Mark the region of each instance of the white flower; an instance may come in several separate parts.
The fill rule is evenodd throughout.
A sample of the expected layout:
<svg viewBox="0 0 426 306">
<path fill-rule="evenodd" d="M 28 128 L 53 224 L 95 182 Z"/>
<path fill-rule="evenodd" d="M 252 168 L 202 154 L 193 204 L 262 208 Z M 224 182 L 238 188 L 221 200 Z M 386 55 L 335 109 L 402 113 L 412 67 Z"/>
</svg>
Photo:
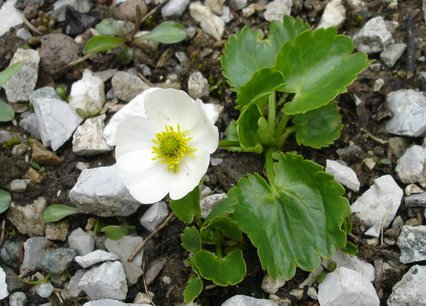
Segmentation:
<svg viewBox="0 0 426 306">
<path fill-rule="evenodd" d="M 135 199 L 146 204 L 158 202 L 168 194 L 174 200 L 182 198 L 197 186 L 208 167 L 211 153 L 215 151 L 218 145 L 218 130 L 209 120 L 203 108 L 201 99 L 195 101 L 184 92 L 179 90 L 154 88 L 146 91 L 132 101 L 133 105 L 120 114 L 118 112 L 115 121 L 120 122 L 115 134 L 117 167 L 118 175 Z M 139 109 L 139 113 L 131 113 L 129 109 Z"/>
</svg>

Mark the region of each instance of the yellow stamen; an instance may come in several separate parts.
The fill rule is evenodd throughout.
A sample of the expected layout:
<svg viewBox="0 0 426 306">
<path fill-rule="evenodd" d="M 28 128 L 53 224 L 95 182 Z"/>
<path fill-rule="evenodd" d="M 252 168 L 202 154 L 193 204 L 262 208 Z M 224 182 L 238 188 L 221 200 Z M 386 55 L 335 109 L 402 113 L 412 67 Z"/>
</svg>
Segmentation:
<svg viewBox="0 0 426 306">
<path fill-rule="evenodd" d="M 152 160 L 160 160 L 161 163 L 167 164 L 168 168 L 168 171 L 175 172 L 179 172 L 179 165 L 184 156 L 187 155 L 192 156 L 196 149 L 189 147 L 188 142 L 193 138 L 186 137 L 187 131 L 181 131 L 179 124 L 176 131 L 172 126 L 166 126 L 164 131 L 160 133 L 156 133 L 155 136 L 156 138 L 151 141 L 155 144 L 152 148 L 155 155 Z"/>
</svg>

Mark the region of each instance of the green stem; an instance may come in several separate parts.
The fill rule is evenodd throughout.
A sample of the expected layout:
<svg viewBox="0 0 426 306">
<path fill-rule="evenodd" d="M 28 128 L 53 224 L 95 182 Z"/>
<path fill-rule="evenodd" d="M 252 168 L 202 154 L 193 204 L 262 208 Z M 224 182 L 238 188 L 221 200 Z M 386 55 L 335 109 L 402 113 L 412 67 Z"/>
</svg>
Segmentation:
<svg viewBox="0 0 426 306">
<path fill-rule="evenodd" d="M 215 241 L 216 255 L 220 258 L 222 258 L 222 254 L 221 239 L 218 237 L 216 237 Z"/>
<path fill-rule="evenodd" d="M 278 148 L 282 151 L 284 147 L 284 145 L 286 141 L 289 136 L 297 131 L 297 128 L 295 126 L 291 126 L 286 129 L 285 133 L 282 134 L 278 141 Z"/>
<path fill-rule="evenodd" d="M 275 178 L 273 167 L 273 161 L 272 154 L 273 154 L 275 150 L 273 148 L 269 148 L 267 152 L 266 151 L 265 162 L 265 168 L 266 176 L 270 184 L 272 184 L 273 181 L 274 183 L 274 176 Z"/>
<path fill-rule="evenodd" d="M 277 135 L 282 135 L 284 132 L 287 126 L 289 120 L 289 116 L 284 114 L 283 114 L 279 122 L 277 129 Z"/>
<path fill-rule="evenodd" d="M 276 118 L 276 96 L 275 92 L 274 92 L 270 94 L 268 100 L 268 126 L 270 131 L 273 136 L 275 132 Z"/>
<path fill-rule="evenodd" d="M 219 143 L 219 147 L 223 148 L 230 147 L 240 147 L 240 145 L 239 141 L 224 140 L 220 140 Z"/>
</svg>

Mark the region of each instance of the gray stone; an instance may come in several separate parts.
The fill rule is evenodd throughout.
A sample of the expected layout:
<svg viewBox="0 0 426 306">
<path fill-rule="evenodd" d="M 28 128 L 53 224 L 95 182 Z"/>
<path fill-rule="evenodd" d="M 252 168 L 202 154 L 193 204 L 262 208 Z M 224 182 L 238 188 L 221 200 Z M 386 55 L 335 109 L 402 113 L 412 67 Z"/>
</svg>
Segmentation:
<svg viewBox="0 0 426 306">
<path fill-rule="evenodd" d="M 342 26 L 346 19 L 346 9 L 342 3 L 342 0 L 332 0 L 327 4 L 325 8 L 319 24 L 317 28 L 326 28 L 334 26 L 338 27 Z"/>
<path fill-rule="evenodd" d="M 105 115 L 101 115 L 93 118 L 89 118 L 81 125 L 77 128 L 73 136 L 72 147 L 73 152 L 78 155 L 85 156 L 91 156 L 104 153 L 112 150 L 113 148 L 107 144 L 103 137 L 104 121 L 106 117 Z"/>
<path fill-rule="evenodd" d="M 343 267 L 356 271 L 362 274 L 363 278 L 367 280 L 372 282 L 375 278 L 375 270 L 373 265 L 362 260 L 356 256 L 350 255 L 337 250 L 332 260 L 332 261 L 336 263 L 336 268 Z"/>
<path fill-rule="evenodd" d="M 5 264 L 16 269 L 19 268 L 20 262 L 20 244 L 19 240 L 15 239 L 8 239 L 1 245 L 0 252 L 0 260 Z"/>
<path fill-rule="evenodd" d="M 279 305 L 275 302 L 271 300 L 263 299 L 258 299 L 253 297 L 242 295 L 236 295 L 228 299 L 223 303 L 222 302 L 222 306 L 277 306 Z"/>
<path fill-rule="evenodd" d="M 282 21 L 284 16 L 292 14 L 291 13 L 291 9 L 293 4 L 293 0 L 275 0 L 271 2 L 270 2 L 266 5 L 266 9 L 264 13 L 264 18 L 268 21 L 276 20 L 278 21 Z"/>
<path fill-rule="evenodd" d="M 390 110 L 394 113 L 393 118 L 386 123 L 386 130 L 390 133 L 400 135 L 413 137 L 426 136 L 426 92 L 421 92 L 411 89 L 402 89 L 388 94 L 387 100 Z"/>
<path fill-rule="evenodd" d="M 15 192 L 22 192 L 26 191 L 27 187 L 30 182 L 30 180 L 26 179 L 15 179 L 11 181 L 8 186 L 10 191 Z"/>
<path fill-rule="evenodd" d="M 17 26 L 23 23 L 22 17 L 21 16 L 21 12 L 14 7 L 14 5 L 16 1 L 12 0 L 9 0 L 4 3 L 3 4 L 0 9 L 0 37 L 2 36 L 10 30 L 10 28 Z"/>
<path fill-rule="evenodd" d="M 34 271 L 39 269 L 40 267 L 39 263 L 39 259 L 44 257 L 49 247 L 54 245 L 44 237 L 34 237 L 27 239 L 24 243 L 24 257 L 22 265 L 22 269 L 30 271 Z"/>
<path fill-rule="evenodd" d="M 128 289 L 126 281 L 126 276 L 124 272 L 122 264 L 118 261 L 113 262 L 106 262 L 98 267 L 94 267 L 83 276 L 79 283 L 79 287 L 93 300 L 102 299 L 109 299 L 124 300 L 126 297 Z"/>
<path fill-rule="evenodd" d="M 401 56 L 404 52 L 407 46 L 405 43 L 398 43 L 394 44 L 386 45 L 380 55 L 381 58 L 384 63 L 390 68 L 394 66 L 396 62 Z"/>
<path fill-rule="evenodd" d="M 0 144 L 3 144 L 13 138 L 12 134 L 9 131 L 5 130 L 0 130 Z"/>
<path fill-rule="evenodd" d="M 100 299 L 102 300 L 91 301 L 84 304 L 82 305 L 85 306 L 151 306 L 151 304 L 134 304 L 124 303 L 116 300 L 108 299 Z"/>
<path fill-rule="evenodd" d="M 222 15 L 223 13 L 223 7 L 225 0 L 205 0 L 204 3 L 207 7 L 209 7 L 212 12 L 217 15 Z"/>
<path fill-rule="evenodd" d="M 356 214 L 370 229 L 368 233 L 370 236 L 379 237 L 381 228 L 386 229 L 394 218 L 397 211 L 400 205 L 403 194 L 403 190 L 399 187 L 390 175 L 384 175 L 374 180 L 374 184 L 360 197 L 351 205 L 352 212 Z"/>
<path fill-rule="evenodd" d="M 214 15 L 208 7 L 204 5 L 197 1 L 198 2 L 191 2 L 189 8 L 191 17 L 195 19 L 200 25 L 203 31 L 217 40 L 220 41 L 224 31 L 225 22 L 218 17 L 219 16 Z"/>
<path fill-rule="evenodd" d="M 51 146 L 55 151 L 65 143 L 71 136 L 74 131 L 83 120 L 69 104 L 61 100 L 53 88 L 46 87 L 37 90 L 31 95 L 30 100 L 33 104 L 39 129 L 40 131 L 42 141 L 44 146 Z"/>
<path fill-rule="evenodd" d="M 400 262 L 405 264 L 419 261 L 426 260 L 426 226 L 423 225 L 417 226 L 404 225 L 401 230 L 400 234 L 397 241 L 397 244 L 401 251 Z"/>
<path fill-rule="evenodd" d="M 168 214 L 168 210 L 167 205 L 165 202 L 161 201 L 152 205 L 143 215 L 140 220 L 141 225 L 145 227 L 147 229 L 152 232 L 153 231 L 162 223 L 167 216 Z"/>
<path fill-rule="evenodd" d="M 111 166 L 83 170 L 80 175 L 74 187 L 70 190 L 69 195 L 70 201 L 76 205 L 82 212 L 103 217 L 116 216 L 127 216 L 135 212 L 141 204 L 131 196 L 127 189 L 119 179 L 116 172 L 115 165 Z"/>
<path fill-rule="evenodd" d="M 229 4 L 232 9 L 237 11 L 242 9 L 246 7 L 248 3 L 248 1 L 246 0 L 230 0 Z"/>
<path fill-rule="evenodd" d="M 76 272 L 72 277 L 71 277 L 69 282 L 65 285 L 65 289 L 67 290 L 67 294 L 71 297 L 74 298 L 79 296 L 82 291 L 78 286 L 79 283 L 81 279 L 85 274 L 88 271 L 81 269 L 77 271 Z"/>
<path fill-rule="evenodd" d="M 426 306 L 426 266 L 413 265 L 397 284 L 393 286 L 392 292 L 387 301 L 387 306 Z"/>
<path fill-rule="evenodd" d="M 144 91 L 149 88 L 149 85 L 147 84 L 138 77 L 130 73 L 123 71 L 117 71 L 113 76 L 111 81 L 115 96 L 120 99 L 126 101 L 130 101 L 136 96 Z"/>
<path fill-rule="evenodd" d="M 354 191 L 358 191 L 360 186 L 360 183 L 355 172 L 349 167 L 346 166 L 336 161 L 327 159 L 326 162 L 326 166 L 325 171 L 328 173 L 332 174 L 336 180 L 348 188 Z"/>
<path fill-rule="evenodd" d="M 266 292 L 271 294 L 275 294 L 279 289 L 285 285 L 286 281 L 287 280 L 277 278 L 277 279 L 272 278 L 268 275 L 265 275 L 262 281 L 261 288 Z"/>
<path fill-rule="evenodd" d="M 32 39 L 32 37 L 31 33 L 27 30 L 23 28 L 21 28 L 16 31 L 16 36 L 24 41 L 26 41 L 30 39 L 31 37 Z"/>
<path fill-rule="evenodd" d="M 412 207 L 422 207 L 426 208 L 426 192 L 422 192 L 422 193 L 413 194 L 408 196 L 404 198 L 404 203 L 405 207 L 409 208 Z"/>
<path fill-rule="evenodd" d="M 390 153 L 398 159 L 401 157 L 408 147 L 409 145 L 408 139 L 404 137 L 390 137 L 389 140 L 388 149 Z"/>
<path fill-rule="evenodd" d="M 44 236 L 46 224 L 42 220 L 42 213 L 46 206 L 46 200 L 44 197 L 40 197 L 31 203 L 26 205 L 19 205 L 12 201 L 7 213 L 7 217 L 18 230 L 22 234 L 26 234 L 32 237 L 35 236 Z"/>
<path fill-rule="evenodd" d="M 48 282 L 36 286 L 35 290 L 38 295 L 43 298 L 47 298 L 53 293 L 54 289 L 53 285 L 49 282 Z"/>
<path fill-rule="evenodd" d="M 19 124 L 24 130 L 31 134 L 32 137 L 39 139 L 41 139 L 40 129 L 39 128 L 35 113 L 24 113 L 26 114 L 22 115 Z"/>
<path fill-rule="evenodd" d="M 27 302 L 27 298 L 24 292 L 17 291 L 19 292 L 15 292 L 9 296 L 9 302 L 10 306 L 25 306 Z"/>
<path fill-rule="evenodd" d="M 223 12 L 220 16 L 220 17 L 224 22 L 226 24 L 230 22 L 230 21 L 234 19 L 234 18 L 229 7 L 227 6 L 223 6 Z"/>
<path fill-rule="evenodd" d="M 423 147 L 418 145 L 413 145 L 405 151 L 405 152 L 399 160 L 395 169 L 397 173 L 399 178 L 402 182 L 406 184 L 415 183 L 419 181 L 422 177 L 422 172 L 423 172 L 426 153 Z"/>
<path fill-rule="evenodd" d="M 217 194 L 214 194 L 207 196 L 200 201 L 201 211 L 201 218 L 203 218 L 203 219 L 207 218 L 210 213 L 213 209 L 219 202 L 227 197 L 227 193 L 221 193 Z"/>
<path fill-rule="evenodd" d="M 45 271 L 52 274 L 61 274 L 66 270 L 77 254 L 76 250 L 68 248 L 58 248 L 45 253 L 39 262 L 41 268 Z"/>
<path fill-rule="evenodd" d="M 387 28 L 384 19 L 380 15 L 369 20 L 357 34 L 353 38 L 355 45 L 357 49 L 368 54 L 372 53 L 376 53 L 382 51 L 385 46 L 393 42 L 393 39 L 391 34 Z"/>
<path fill-rule="evenodd" d="M 209 87 L 208 80 L 203 76 L 201 72 L 198 71 L 191 74 L 188 81 L 188 93 L 191 97 L 195 99 L 210 95 L 209 94 Z"/>
<path fill-rule="evenodd" d="M 188 0 L 170 0 L 162 7 L 161 11 L 162 17 L 165 19 L 169 18 L 180 17 L 183 13 L 187 7 L 190 1 Z"/>
<path fill-rule="evenodd" d="M 66 15 L 66 8 L 69 6 L 73 8 L 81 13 L 85 13 L 89 12 L 92 6 L 92 4 L 90 0 L 59 0 L 55 2 L 53 12 L 52 12 L 59 22 L 65 21 Z"/>
<path fill-rule="evenodd" d="M 118 256 L 120 261 L 122 264 L 127 278 L 127 282 L 130 286 L 136 284 L 140 276 L 143 274 L 142 265 L 143 252 L 140 252 L 130 263 L 128 260 L 129 257 L 140 244 L 142 243 L 143 239 L 142 237 L 130 236 L 125 236 L 118 240 L 114 240 L 106 239 L 105 244 L 106 249 L 110 252 Z"/>
<path fill-rule="evenodd" d="M 98 263 L 101 263 L 107 261 L 114 261 L 119 259 L 117 255 L 112 253 L 107 252 L 102 250 L 96 250 L 92 252 L 84 255 L 85 256 L 77 256 L 73 259 L 83 268 L 88 268 Z"/>
<path fill-rule="evenodd" d="M 380 302 L 375 289 L 370 281 L 364 278 L 361 273 L 341 266 L 331 273 L 327 274 L 326 278 L 319 284 L 318 291 L 318 300 L 321 306 L 345 306 L 349 305 L 354 306 L 379 306 Z"/>
<path fill-rule="evenodd" d="M 30 96 L 33 92 L 37 82 L 38 76 L 38 72 L 40 57 L 37 51 L 30 49 L 25 49 L 19 48 L 15 53 L 10 63 L 10 65 L 20 62 L 23 64 L 19 71 L 12 76 L 3 86 L 5 90 L 8 102 L 28 101 Z"/>
<path fill-rule="evenodd" d="M 69 97 L 69 103 L 75 110 L 80 109 L 88 115 L 93 114 L 100 112 L 105 101 L 104 84 L 103 80 L 99 77 L 93 75 L 92 71 L 85 69 L 83 73 L 82 79 L 72 84 L 71 91 Z"/>
<path fill-rule="evenodd" d="M 94 241 L 95 241 L 93 232 L 90 231 L 88 232 L 83 231 L 81 228 L 78 228 L 69 235 L 68 240 L 69 247 L 76 250 L 80 256 L 86 255 L 94 250 Z"/>
<path fill-rule="evenodd" d="M 9 294 L 8 290 L 8 286 L 6 282 L 6 273 L 4 272 L 2 267 L 0 265 L 0 300 L 1 300 L 8 296 Z"/>
</svg>

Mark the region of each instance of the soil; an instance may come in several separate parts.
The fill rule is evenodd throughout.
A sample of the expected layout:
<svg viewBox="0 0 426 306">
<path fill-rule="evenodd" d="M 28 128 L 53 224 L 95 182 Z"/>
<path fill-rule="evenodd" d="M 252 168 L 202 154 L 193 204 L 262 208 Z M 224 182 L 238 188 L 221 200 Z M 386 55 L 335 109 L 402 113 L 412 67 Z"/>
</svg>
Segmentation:
<svg viewBox="0 0 426 306">
<path fill-rule="evenodd" d="M 360 192 L 348 192 L 347 197 L 351 202 L 369 188 L 375 178 L 385 174 L 395 176 L 394 169 L 398 158 L 388 150 L 388 146 L 373 139 L 370 134 L 387 141 L 390 136 L 384 129 L 384 123 L 391 115 L 385 103 L 386 94 L 395 90 L 409 88 L 426 89 L 416 74 L 421 71 L 426 71 L 426 61 L 413 60 L 404 54 L 393 68 L 384 67 L 379 71 L 365 70 L 350 88 L 348 93 L 338 97 L 337 102 L 341 110 L 344 127 L 340 138 L 329 148 L 318 150 L 297 146 L 293 140 L 288 142 L 287 151 L 295 151 L 324 166 L 326 159 L 338 159 L 337 150 L 356 144 L 361 147 L 361 151 L 348 155 L 345 159 L 356 172 L 361 183 Z M 182 67 L 178 82 L 183 90 L 187 90 L 187 81 L 191 72 L 198 70 L 217 88 L 211 92 L 210 99 L 224 105 L 224 111 L 217 124 L 222 136 L 230 120 L 237 118 L 238 114 L 234 109 L 235 94 L 230 91 L 223 77 L 219 60 L 226 39 L 246 25 L 256 29 L 268 29 L 268 23 L 257 14 L 247 18 L 233 10 L 233 20 L 226 25 L 222 42 L 216 42 L 199 29 L 195 37 L 174 45 L 160 45 L 157 53 L 139 50 L 136 54 L 135 62 L 148 64 L 153 70 L 149 81 L 154 84 L 164 81 L 175 61 L 171 56 L 177 51 L 185 51 L 190 59 L 190 64 Z M 137 293 L 147 289 L 153 293 L 155 305 L 173 305 L 182 301 L 182 292 L 191 270 L 183 265 L 188 255 L 181 246 L 179 237 L 184 226 L 176 219 L 155 236 L 145 249 L 144 263 L 146 268 L 157 258 L 166 258 L 166 264 L 154 281 L 145 288 L 143 277 L 130 289 L 127 301 L 132 302 Z M 77 162 L 85 162 L 92 166 L 110 165 L 114 163 L 113 154 L 106 154 L 89 158 L 79 157 L 72 152 L 71 142 L 69 141 L 56 152 L 64 161 L 59 167 L 44 167 L 42 174 L 44 178 L 40 184 L 32 185 L 23 193 L 12 193 L 13 201 L 24 204 L 42 195 L 51 203 L 69 204 L 68 192 L 74 185 L 80 172 L 76 167 Z M 351 35 L 361 27 L 364 20 L 379 15 L 388 20 L 398 21 L 399 27 L 392 33 L 396 42 L 407 42 L 407 33 L 412 29 L 416 38 L 425 38 L 426 28 L 421 9 L 421 0 L 409 1 L 399 1 L 397 10 L 388 9 L 386 1 L 366 1 L 367 5 L 359 14 L 353 14 L 349 8 L 346 22 L 340 32 Z M 210 169 L 204 183 L 216 192 L 225 192 L 235 185 L 238 179 L 251 172 L 262 173 L 263 157 L 254 154 L 242 153 L 231 153 L 220 149 L 212 157 L 224 159 L 221 164 Z M 237 294 L 241 294 L 268 299 L 268 294 L 261 289 L 260 285 L 265 274 L 261 269 L 255 249 L 247 242 L 244 254 L 248 269 L 246 279 L 238 285 L 224 288 L 212 286 L 205 290 L 196 301 L 203 306 L 221 305 L 227 298 Z M 370 263 L 379 258 L 389 259 L 398 262 L 398 247 L 390 245 L 369 246 L 363 236 L 363 224 L 353 218 L 354 229 L 350 239 L 360 247 L 359 256 Z M 0 149 L 0 188 L 6 189 L 11 179 L 22 178 L 29 165 L 24 157 L 11 155 L 12 146 Z M 125 67 L 111 60 L 109 56 L 100 56 L 78 65 L 55 84 L 69 84 L 80 77 L 84 67 L 97 71 L 108 68 L 131 69 L 132 64 Z M 317 24 L 328 1 L 295 1 L 293 14 L 312 24 Z M 399 280 L 408 267 L 398 266 L 374 284 L 381 295 L 381 304 L 385 305 L 394 284 Z M 308 276 L 306 272 L 298 271 L 295 277 L 276 293 L 277 297 L 287 297 L 296 305 L 318 305 L 305 293 L 300 300 L 289 293 Z M 0 69 L 5 69 L 18 45 L 14 31 L 0 38 Z M 106 224 L 117 224 L 125 221 L 136 226 L 136 232 L 145 238 L 149 233 L 139 225 L 138 218 L 147 207 L 141 207 L 138 212 L 127 218 L 110 218 L 101 220 Z M 416 39 L 414 47 L 409 44 L 407 53 L 414 52 L 416 58 L 426 55 L 426 42 L 421 39 Z M 52 294 L 51 305 L 83 305 L 85 298 L 60 301 Z M 69 217 L 70 229 L 84 227 L 89 216 Z M 150 29 L 162 22 L 161 14 L 156 12 L 142 26 Z M 24 131 L 9 123 L 1 123 L 0 129 L 9 131 L 16 135 L 27 135 Z M 187 26 L 195 25 L 187 10 L 178 21 Z M 29 305 L 37 305 L 46 301 L 33 294 L 28 296 Z M 381 77 L 386 83 L 378 92 L 373 92 L 373 83 Z M 362 160 L 366 157 L 371 157 L 377 162 L 374 169 L 369 169 Z M 49 76 L 42 76 L 40 83 L 55 82 Z M 398 212 L 404 219 L 408 218 L 405 209 L 402 205 Z M 12 233 L 13 225 L 6 220 L 7 233 Z M 362 100 L 358 106 L 354 103 L 353 93 Z M 372 55 L 370 59 L 380 63 L 379 55 Z M 109 11 L 103 5 L 97 4 L 101 12 Z M 25 242 L 26 237 L 16 232 L 18 238 Z M 421 143 L 422 139 L 408 139 L 413 143 Z M 165 282 L 165 275 L 171 279 L 170 283 Z M 70 272 L 78 267 L 72 266 Z M 48 11 L 48 4 L 43 10 Z M 33 48 L 40 47 L 36 43 Z M 149 10 L 154 8 L 152 3 Z"/>
</svg>

